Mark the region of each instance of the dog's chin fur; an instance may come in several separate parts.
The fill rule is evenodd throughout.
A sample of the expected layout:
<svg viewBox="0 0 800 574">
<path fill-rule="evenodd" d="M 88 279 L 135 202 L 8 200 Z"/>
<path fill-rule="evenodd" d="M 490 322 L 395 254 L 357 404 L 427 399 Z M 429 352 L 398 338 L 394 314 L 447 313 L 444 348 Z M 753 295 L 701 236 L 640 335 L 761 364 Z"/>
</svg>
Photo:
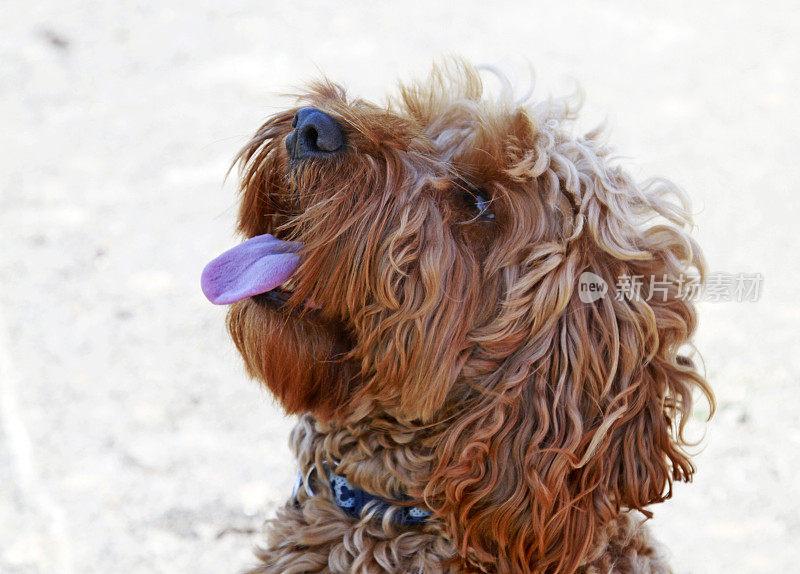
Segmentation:
<svg viewBox="0 0 800 574">
<path fill-rule="evenodd" d="M 346 404 L 355 373 L 346 357 L 351 345 L 341 327 L 312 310 L 294 309 L 262 297 L 245 299 L 231 306 L 228 315 L 228 329 L 240 353 L 244 359 L 247 372 L 253 377 L 266 382 L 287 412 L 294 414 L 312 411 L 323 420 L 329 418 Z"/>
<path fill-rule="evenodd" d="M 679 276 L 705 274 L 704 258 L 688 231 L 692 223 L 682 190 L 664 179 L 638 183 L 618 165 L 597 131 L 577 137 L 570 126 L 577 108 L 566 99 L 529 104 L 514 102 L 506 88 L 497 100 L 486 99 L 478 71 L 459 61 L 435 69 L 428 82 L 408 85 L 386 108 L 347 98 L 343 89 L 328 82 L 316 83 L 295 107 L 269 119 L 239 155 L 243 186 L 238 228 L 246 238 L 268 232 L 303 245 L 287 302 L 258 296 L 231 306 L 228 327 L 251 375 L 265 383 L 289 413 L 304 414 L 291 442 L 307 485 L 271 522 L 259 572 L 668 572 L 668 567 L 634 514 L 670 496 L 673 481 L 690 481 L 695 469 L 684 449 L 683 429 L 697 391 L 714 404 L 712 392 L 687 352 L 697 322 L 693 303 L 677 295 Z M 354 485 L 387 498 L 405 495 L 435 512 L 426 525 L 405 527 L 370 514 L 353 520 L 334 504 L 324 473 L 334 464 Z M 284 145 L 297 108 L 318 107 L 344 126 L 346 150 L 327 160 L 290 161 Z M 668 280 L 653 300 L 616 297 L 613 287 L 622 276 L 639 277 L 644 295 L 656 280 Z M 581 302 L 577 289 L 579 277 L 588 270 L 611 286 L 608 296 L 593 303 Z M 494 219 L 479 216 L 470 200 L 473 187 L 487 196 Z"/>
</svg>

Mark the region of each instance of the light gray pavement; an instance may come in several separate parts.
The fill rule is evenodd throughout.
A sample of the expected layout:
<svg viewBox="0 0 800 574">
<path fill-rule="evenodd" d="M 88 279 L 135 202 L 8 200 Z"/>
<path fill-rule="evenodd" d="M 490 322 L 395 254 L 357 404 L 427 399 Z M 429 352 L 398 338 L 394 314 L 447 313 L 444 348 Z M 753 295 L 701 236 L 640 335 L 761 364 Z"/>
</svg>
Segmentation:
<svg viewBox="0 0 800 574">
<path fill-rule="evenodd" d="M 205 302 L 197 283 L 203 263 L 233 243 L 234 182 L 222 183 L 230 159 L 261 120 L 282 104 L 275 96 L 323 71 L 366 97 L 380 97 L 400 78 L 425 72 L 434 57 L 451 52 L 502 66 L 525 82 L 525 57 L 538 70 L 537 96 L 565 92 L 577 78 L 588 94 L 585 127 L 608 115 L 615 144 L 638 175 L 665 174 L 683 185 L 695 200 L 700 239 L 714 271 L 764 273 L 764 296 L 759 303 L 703 304 L 699 342 L 719 401 L 719 414 L 706 433 L 695 484 L 677 487 L 674 500 L 655 508 L 653 527 L 671 550 L 678 573 L 798 572 L 800 527 L 800 384 L 798 194 L 800 19 L 796 2 L 671 2 L 663 11 L 643 2 L 453 3 L 180 2 L 4 2 L 0 8 L 0 573 L 238 572 L 251 561 L 252 533 L 290 491 L 294 468 L 285 443 L 292 422 L 280 414 L 265 391 L 246 379 L 223 325 L 224 311 Z"/>
</svg>

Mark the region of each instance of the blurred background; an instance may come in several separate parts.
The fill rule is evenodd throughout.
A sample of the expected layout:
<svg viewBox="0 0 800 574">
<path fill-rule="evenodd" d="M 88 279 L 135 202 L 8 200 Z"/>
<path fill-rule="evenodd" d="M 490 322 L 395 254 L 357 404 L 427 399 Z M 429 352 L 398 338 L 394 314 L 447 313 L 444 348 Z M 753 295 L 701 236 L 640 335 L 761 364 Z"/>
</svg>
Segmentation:
<svg viewBox="0 0 800 574">
<path fill-rule="evenodd" d="M 401 80 L 425 74 L 434 59 L 452 52 L 503 68 L 526 91 L 529 60 L 537 70 L 536 98 L 569 92 L 577 79 L 587 93 L 583 128 L 608 118 L 613 142 L 635 175 L 666 175 L 684 187 L 693 199 L 699 237 L 713 272 L 764 274 L 763 293 L 759 302 L 702 303 L 698 343 L 718 398 L 719 410 L 698 449 L 696 483 L 676 486 L 673 500 L 655 507 L 652 527 L 669 548 L 678 573 L 793 572 L 800 558 L 800 392 L 798 189 L 800 134 L 800 47 L 800 11 L 794 1 L 670 2 L 664 10 L 643 2 L 351 2 L 92 2 L 3 0 L 0 17 L 0 573 L 176 572 L 238 572 L 253 561 L 250 550 L 262 522 L 289 495 L 295 469 L 286 444 L 292 420 L 282 416 L 266 392 L 247 379 L 224 329 L 224 309 L 211 306 L 199 291 L 199 273 L 206 262 L 238 241 L 234 236 L 235 178 L 222 182 L 233 155 L 263 120 L 287 102 L 278 96 L 325 72 L 357 95 L 381 100 Z"/>
</svg>

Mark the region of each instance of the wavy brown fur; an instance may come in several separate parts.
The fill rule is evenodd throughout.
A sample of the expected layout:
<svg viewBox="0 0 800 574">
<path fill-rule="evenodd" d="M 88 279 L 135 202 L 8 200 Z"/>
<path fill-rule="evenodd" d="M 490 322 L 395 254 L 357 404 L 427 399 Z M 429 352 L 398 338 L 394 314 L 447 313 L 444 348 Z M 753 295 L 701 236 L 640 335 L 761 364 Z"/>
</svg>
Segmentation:
<svg viewBox="0 0 800 574">
<path fill-rule="evenodd" d="M 695 308 L 671 286 L 666 298 L 615 300 L 613 287 L 621 275 L 644 276 L 643 293 L 648 293 L 650 277 L 672 280 L 690 272 L 703 276 L 704 260 L 687 230 L 691 223 L 687 204 L 679 188 L 662 179 L 639 183 L 617 165 L 597 132 L 575 137 L 570 130 L 575 111 L 565 99 L 527 105 L 512 102 L 506 82 L 498 99 L 486 98 L 478 72 L 467 64 L 455 62 L 435 69 L 427 82 L 401 87 L 400 97 L 383 107 L 347 98 L 343 89 L 326 81 L 316 84 L 297 103 L 323 109 L 345 127 L 347 151 L 336 159 L 290 162 L 283 145 L 297 107 L 270 118 L 241 153 L 242 195 L 238 229 L 247 237 L 265 233 L 302 242 L 302 263 L 293 277 L 293 296 L 283 309 L 251 298 L 231 307 L 228 327 L 251 375 L 265 382 L 289 413 L 305 414 L 291 440 L 301 468 L 316 495 L 301 491 L 298 507 L 290 502 L 269 525 L 268 544 L 259 554 L 264 564 L 254 572 L 660 572 L 669 570 L 644 528 L 630 513 L 670 497 L 672 482 L 690 480 L 695 469 L 683 449 L 683 431 L 696 389 L 713 404 L 712 392 L 685 352 L 696 325 Z M 425 526 L 404 527 L 373 516 L 368 506 L 361 520 L 351 519 L 332 503 L 326 482 L 319 479 L 334 460 L 353 485 L 389 497 L 410 495 L 436 512 Z M 578 279 L 585 270 L 603 277 L 613 291 L 590 305 L 578 299 Z M 495 219 L 479 218 L 464 196 L 464 182 L 487 191 Z M 322 308 L 316 311 L 303 304 L 310 300 Z"/>
</svg>

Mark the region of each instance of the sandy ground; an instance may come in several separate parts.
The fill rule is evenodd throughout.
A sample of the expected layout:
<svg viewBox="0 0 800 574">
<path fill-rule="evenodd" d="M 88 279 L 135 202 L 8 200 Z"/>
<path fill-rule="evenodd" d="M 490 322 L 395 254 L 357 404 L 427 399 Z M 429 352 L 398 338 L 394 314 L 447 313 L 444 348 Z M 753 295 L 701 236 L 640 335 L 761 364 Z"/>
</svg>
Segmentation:
<svg viewBox="0 0 800 574">
<path fill-rule="evenodd" d="M 666 174 L 683 185 L 695 200 L 699 236 L 714 271 L 764 273 L 764 293 L 759 303 L 703 303 L 699 343 L 720 407 L 696 459 L 700 469 L 694 485 L 676 487 L 675 499 L 656 508 L 653 527 L 671 550 L 678 573 L 796 572 L 800 558 L 800 392 L 798 192 L 800 115 L 795 99 L 800 91 L 800 16 L 795 2 L 671 2 L 664 12 L 639 2 L 511 3 L 492 8 L 474 0 L 457 9 L 443 2 L 326 4 L 250 2 L 37 2 L 4 0 L 0 16 L 0 573 L 180 572 L 237 572 L 252 561 L 253 532 L 288 494 L 294 470 L 285 441 L 292 421 L 282 416 L 264 390 L 247 380 L 223 327 L 224 310 L 206 303 L 197 282 L 205 261 L 233 244 L 234 182 L 222 183 L 229 161 L 251 131 L 282 102 L 275 96 L 324 71 L 367 98 L 382 96 L 398 78 L 425 72 L 433 57 L 452 52 L 502 66 L 525 81 L 525 57 L 537 67 L 539 96 L 563 92 L 578 78 L 588 94 L 585 127 L 608 115 L 616 144 L 637 174 Z"/>
</svg>

